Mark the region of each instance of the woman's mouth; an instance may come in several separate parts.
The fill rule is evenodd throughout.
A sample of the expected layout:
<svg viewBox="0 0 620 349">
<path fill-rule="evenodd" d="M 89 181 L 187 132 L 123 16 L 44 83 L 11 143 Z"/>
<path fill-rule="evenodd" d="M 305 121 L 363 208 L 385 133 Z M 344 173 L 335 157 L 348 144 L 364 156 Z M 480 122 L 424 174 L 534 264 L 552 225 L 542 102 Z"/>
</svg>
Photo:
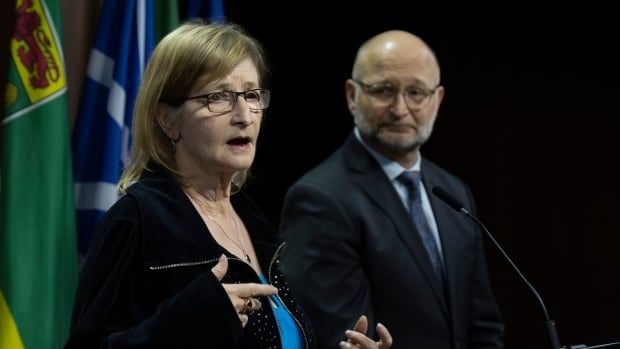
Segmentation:
<svg viewBox="0 0 620 349">
<path fill-rule="evenodd" d="M 235 149 L 243 150 L 248 149 L 252 146 L 252 141 L 250 137 L 236 137 L 229 140 L 228 140 L 226 144 L 232 148 Z"/>
</svg>

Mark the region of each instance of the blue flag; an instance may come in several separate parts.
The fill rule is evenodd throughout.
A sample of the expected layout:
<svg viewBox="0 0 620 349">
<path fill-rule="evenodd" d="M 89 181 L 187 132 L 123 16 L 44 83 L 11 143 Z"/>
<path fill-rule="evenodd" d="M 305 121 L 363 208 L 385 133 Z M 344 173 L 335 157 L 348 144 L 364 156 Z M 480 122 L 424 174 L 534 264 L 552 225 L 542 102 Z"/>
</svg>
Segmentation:
<svg viewBox="0 0 620 349">
<path fill-rule="evenodd" d="M 189 0 L 187 4 L 187 11 L 184 18 L 189 19 L 198 17 L 203 18 L 207 18 L 213 22 L 225 22 L 224 7 L 223 0 Z"/>
<path fill-rule="evenodd" d="M 131 141 L 131 122 L 133 105 L 144 68 L 158 38 L 154 37 L 157 30 L 154 18 L 169 17 L 173 13 L 178 13 L 178 5 L 175 1 L 147 0 L 105 0 L 100 16 L 96 39 L 90 58 L 78 115 L 76 121 L 73 138 L 74 180 L 76 200 L 78 244 L 80 254 L 85 255 L 97 225 L 104 214 L 119 197 L 116 186 L 125 165 L 129 161 Z M 223 0 L 189 0 L 184 18 L 203 17 L 215 21 L 225 21 Z M 161 22 L 159 32 L 164 34 L 177 24 Z"/>
<path fill-rule="evenodd" d="M 153 4 L 151 0 L 106 0 L 103 5 L 94 46 L 91 52 L 80 107 L 75 126 L 73 140 L 74 171 L 79 253 L 86 254 L 92 234 L 104 213 L 119 197 L 116 186 L 123 168 L 128 161 L 131 142 L 131 121 L 133 104 L 145 65 L 154 45 Z"/>
</svg>

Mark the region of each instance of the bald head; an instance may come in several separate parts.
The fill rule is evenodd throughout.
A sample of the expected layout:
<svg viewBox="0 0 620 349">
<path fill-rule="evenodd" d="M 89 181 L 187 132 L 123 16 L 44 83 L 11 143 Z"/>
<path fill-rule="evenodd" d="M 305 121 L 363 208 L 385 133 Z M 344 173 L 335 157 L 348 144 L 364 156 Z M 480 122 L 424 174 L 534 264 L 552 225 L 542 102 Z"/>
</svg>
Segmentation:
<svg viewBox="0 0 620 349">
<path fill-rule="evenodd" d="M 367 40 L 358 50 L 352 73 L 352 77 L 356 79 L 364 79 L 367 75 L 384 70 L 403 71 L 414 71 L 426 77 L 432 85 L 438 85 L 440 81 L 440 69 L 436 58 L 433 52 L 427 44 L 417 36 L 405 31 L 395 30 L 385 32 L 381 33 Z"/>
</svg>

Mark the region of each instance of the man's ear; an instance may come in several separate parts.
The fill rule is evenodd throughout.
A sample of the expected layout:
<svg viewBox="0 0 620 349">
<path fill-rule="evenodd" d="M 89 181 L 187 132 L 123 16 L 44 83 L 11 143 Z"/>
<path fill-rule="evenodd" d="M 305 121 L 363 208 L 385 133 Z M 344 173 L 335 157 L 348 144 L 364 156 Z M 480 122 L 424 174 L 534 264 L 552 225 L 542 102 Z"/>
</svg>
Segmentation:
<svg viewBox="0 0 620 349">
<path fill-rule="evenodd" d="M 440 105 L 443 100 L 443 99 L 445 95 L 445 89 L 443 86 L 439 86 L 436 91 L 438 100 L 438 105 Z"/>
<path fill-rule="evenodd" d="M 177 140 L 179 136 L 178 121 L 173 116 L 173 112 L 171 107 L 163 103 L 158 103 L 156 110 L 156 119 L 160 127 L 169 139 Z"/>
<path fill-rule="evenodd" d="M 347 106 L 350 112 L 350 113 L 354 115 L 356 110 L 355 97 L 355 93 L 356 91 L 354 83 L 351 79 L 348 79 L 345 83 L 345 94 L 347 101 Z"/>
</svg>

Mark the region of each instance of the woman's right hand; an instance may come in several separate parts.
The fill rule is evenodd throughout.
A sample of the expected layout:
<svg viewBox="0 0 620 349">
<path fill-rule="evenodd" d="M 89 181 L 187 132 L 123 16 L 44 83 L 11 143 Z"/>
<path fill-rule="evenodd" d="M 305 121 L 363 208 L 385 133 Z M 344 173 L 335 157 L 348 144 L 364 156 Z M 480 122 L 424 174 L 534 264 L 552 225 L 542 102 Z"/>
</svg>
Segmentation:
<svg viewBox="0 0 620 349">
<path fill-rule="evenodd" d="M 366 336 L 368 325 L 368 318 L 363 314 L 356 323 L 353 330 L 344 331 L 349 341 L 345 342 L 340 342 L 340 348 L 347 349 L 351 348 L 374 349 L 386 349 L 390 348 L 393 342 L 391 335 L 385 326 L 378 322 L 376 329 L 380 339 L 377 343 L 372 339 Z"/>
<path fill-rule="evenodd" d="M 260 309 L 262 305 L 257 297 L 262 296 L 268 296 L 277 294 L 277 288 L 270 285 L 267 285 L 255 283 L 242 283 L 238 284 L 222 284 L 228 296 L 236 311 L 242 326 L 244 327 L 247 323 L 249 313 Z M 221 281 L 227 272 L 228 265 L 228 261 L 225 255 L 223 253 L 219 259 L 217 264 L 211 270 L 218 280 Z"/>
</svg>

